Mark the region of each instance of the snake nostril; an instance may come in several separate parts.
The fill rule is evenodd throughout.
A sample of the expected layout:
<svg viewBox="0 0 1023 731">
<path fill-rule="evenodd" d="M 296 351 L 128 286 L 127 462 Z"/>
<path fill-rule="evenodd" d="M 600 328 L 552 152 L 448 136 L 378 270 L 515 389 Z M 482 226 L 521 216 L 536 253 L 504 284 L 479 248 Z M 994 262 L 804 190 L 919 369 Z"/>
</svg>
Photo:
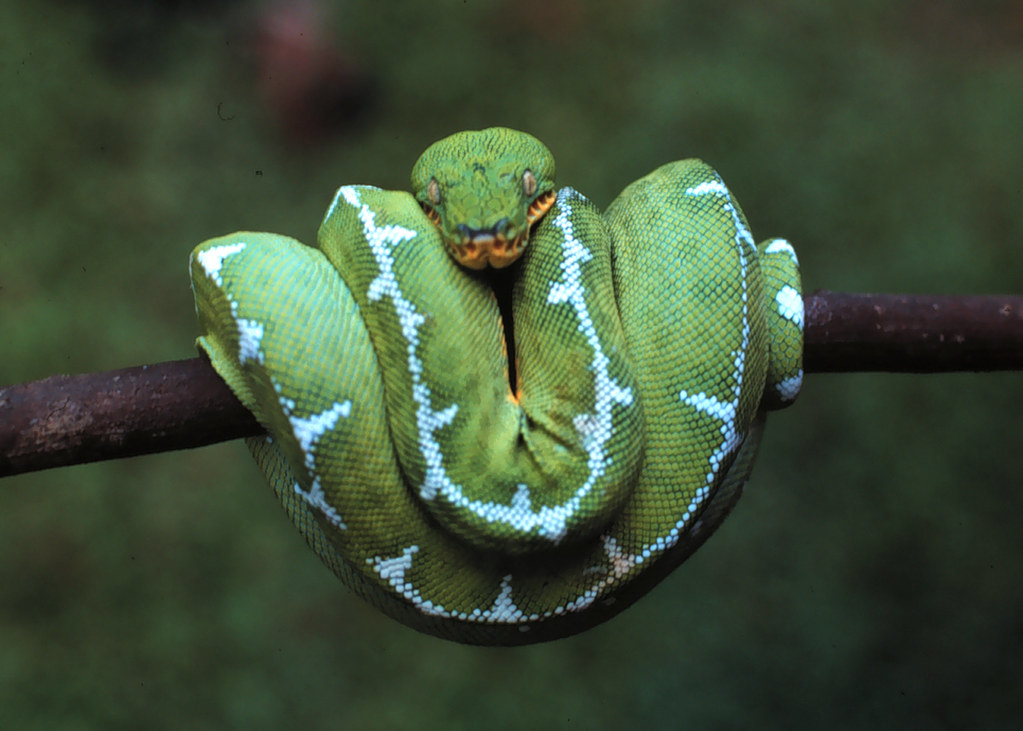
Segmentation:
<svg viewBox="0 0 1023 731">
<path fill-rule="evenodd" d="M 467 224 L 461 223 L 456 226 L 456 230 L 457 230 L 461 237 L 463 242 L 470 241 L 474 233 Z"/>
</svg>

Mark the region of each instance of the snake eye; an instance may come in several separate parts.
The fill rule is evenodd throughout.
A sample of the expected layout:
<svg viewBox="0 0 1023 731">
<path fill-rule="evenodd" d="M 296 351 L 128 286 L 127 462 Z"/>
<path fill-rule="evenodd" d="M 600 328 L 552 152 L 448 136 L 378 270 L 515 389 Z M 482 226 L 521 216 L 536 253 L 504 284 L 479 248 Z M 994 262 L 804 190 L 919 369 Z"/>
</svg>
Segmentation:
<svg viewBox="0 0 1023 731">
<path fill-rule="evenodd" d="M 435 178 L 431 178 L 426 188 L 427 196 L 433 205 L 440 205 L 441 199 L 439 184 Z"/>
<path fill-rule="evenodd" d="M 523 191 L 527 197 L 531 197 L 536 192 L 537 182 L 534 174 L 527 168 L 522 177 Z"/>
</svg>

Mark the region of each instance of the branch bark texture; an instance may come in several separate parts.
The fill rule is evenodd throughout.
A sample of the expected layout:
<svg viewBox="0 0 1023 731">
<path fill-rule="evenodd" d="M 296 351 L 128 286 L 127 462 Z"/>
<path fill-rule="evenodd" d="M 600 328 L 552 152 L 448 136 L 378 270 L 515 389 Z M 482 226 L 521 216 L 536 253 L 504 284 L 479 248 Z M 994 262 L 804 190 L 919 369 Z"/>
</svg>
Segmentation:
<svg viewBox="0 0 1023 731">
<path fill-rule="evenodd" d="M 206 361 L 198 358 L 90 374 L 56 377 L 0 388 L 0 476 L 74 464 L 188 448 L 260 434 L 262 430 Z M 969 297 L 846 294 L 819 291 L 805 297 L 805 369 L 806 373 L 879 371 L 922 373 L 966 371 L 1023 370 L 1023 296 Z"/>
</svg>

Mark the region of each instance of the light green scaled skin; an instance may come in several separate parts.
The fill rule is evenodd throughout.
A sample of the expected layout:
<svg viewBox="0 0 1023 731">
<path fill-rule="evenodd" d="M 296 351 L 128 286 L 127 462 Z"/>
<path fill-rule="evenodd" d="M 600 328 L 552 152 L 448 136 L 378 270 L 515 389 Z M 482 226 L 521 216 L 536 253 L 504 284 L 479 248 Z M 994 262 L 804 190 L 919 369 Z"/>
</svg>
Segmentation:
<svg viewBox="0 0 1023 731">
<path fill-rule="evenodd" d="M 524 133 L 498 128 L 452 135 L 429 148 L 413 169 L 414 195 L 354 185 L 340 188 L 320 228 L 318 249 L 274 234 L 239 233 L 205 242 L 192 253 L 191 270 L 201 333 L 198 347 L 271 436 L 249 440 L 249 447 L 289 515 L 318 555 L 346 584 L 386 613 L 421 631 L 473 644 L 524 644 L 573 634 L 615 615 L 656 584 L 707 538 L 733 507 L 752 468 L 766 410 L 791 404 L 801 385 L 802 303 L 796 255 L 785 241 L 772 240 L 755 247 L 741 209 L 714 171 L 697 160 L 670 163 L 629 186 L 603 214 L 570 187 L 559 190 L 551 208 L 530 228 L 527 223 L 554 189 L 554 162 L 544 145 Z M 496 275 L 512 278 L 518 382 L 511 391 L 500 315 L 487 275 L 464 270 L 453 260 L 468 228 L 522 238 L 522 258 Z"/>
</svg>

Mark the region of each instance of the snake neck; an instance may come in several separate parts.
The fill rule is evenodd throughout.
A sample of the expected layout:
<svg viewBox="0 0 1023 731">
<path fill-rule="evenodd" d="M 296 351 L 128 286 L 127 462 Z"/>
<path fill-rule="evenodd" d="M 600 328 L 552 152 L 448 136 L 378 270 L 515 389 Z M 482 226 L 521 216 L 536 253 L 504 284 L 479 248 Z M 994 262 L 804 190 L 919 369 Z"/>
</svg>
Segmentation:
<svg viewBox="0 0 1023 731">
<path fill-rule="evenodd" d="M 516 282 L 520 274 L 522 265 L 521 260 L 505 268 L 501 269 L 488 268 L 479 272 L 480 279 L 489 286 L 499 307 L 507 364 L 508 385 L 510 393 L 518 398 L 519 390 L 515 335 L 515 323 L 513 303 L 513 296 Z"/>
</svg>

